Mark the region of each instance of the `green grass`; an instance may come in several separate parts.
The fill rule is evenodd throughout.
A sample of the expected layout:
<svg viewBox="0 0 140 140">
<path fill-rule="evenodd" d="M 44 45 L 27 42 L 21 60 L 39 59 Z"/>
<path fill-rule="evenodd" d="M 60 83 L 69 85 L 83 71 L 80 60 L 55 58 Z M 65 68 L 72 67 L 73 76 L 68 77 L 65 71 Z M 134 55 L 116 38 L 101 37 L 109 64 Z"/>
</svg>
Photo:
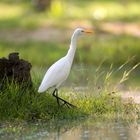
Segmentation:
<svg viewBox="0 0 140 140">
<path fill-rule="evenodd" d="M 26 1 L 18 2 L 14 1 L 9 3 L 3 0 L 0 4 L 0 29 L 20 28 L 23 29 L 32 29 L 46 25 L 50 26 L 50 23 L 52 23 L 52 26 L 62 27 L 62 28 L 71 26 L 74 20 L 75 21 L 81 21 L 90 23 L 92 25 L 98 25 L 103 22 L 106 21 L 114 21 L 133 22 L 140 23 L 140 14 L 139 10 L 140 8 L 140 4 L 138 1 L 130 2 L 130 1 L 125 3 L 118 1 L 93 1 L 95 2 L 87 1 L 77 1 L 73 1 L 73 0 L 68 2 L 64 1 L 53 1 L 50 10 L 43 13 L 36 13 L 34 9 L 30 2 Z M 63 22 L 65 19 L 65 25 Z"/>
<path fill-rule="evenodd" d="M 35 92 L 31 91 L 27 91 L 23 93 L 22 93 L 21 89 L 9 86 L 5 91 L 1 92 L 0 93 L 0 120 L 24 120 L 29 121 L 36 120 L 46 120 L 59 119 L 57 120 L 66 119 L 77 119 L 82 117 L 93 116 L 103 116 L 107 115 L 112 116 L 119 114 L 120 116 L 134 111 L 135 108 L 136 110 L 136 105 L 134 104 L 123 104 L 120 99 L 120 97 L 114 96 L 112 96 L 106 92 L 101 93 L 97 96 L 93 95 L 96 93 L 92 92 L 90 96 L 86 95 L 79 95 L 76 93 L 72 93 L 72 95 L 67 95 L 67 96 L 61 93 L 60 95 L 67 100 L 77 106 L 77 108 L 72 108 L 70 109 L 66 106 L 61 107 L 63 108 L 58 108 L 56 100 L 53 96 L 47 93 L 45 94 L 40 94 L 35 91 Z"/>
<path fill-rule="evenodd" d="M 84 38 L 79 39 L 77 50 L 74 61 L 76 64 L 97 65 L 97 66 L 102 62 L 104 61 L 103 65 L 109 65 L 113 63 L 114 65 L 119 66 L 126 62 L 129 59 L 134 58 L 131 62 L 132 66 L 140 61 L 140 54 L 139 56 L 140 48 L 140 42 L 139 38 L 136 38 L 128 36 L 115 36 L 109 35 L 104 37 L 100 36 L 93 36 L 86 39 Z M 65 41 L 67 42 L 51 42 L 31 41 L 23 41 L 19 42 L 5 41 L 7 40 L 0 41 L 0 56 L 3 57 L 7 56 L 10 52 L 12 52 L 16 51 L 20 53 L 20 57 L 27 60 L 32 63 L 33 67 L 37 66 L 46 67 L 50 65 L 57 60 L 62 57 L 66 54 L 69 47 L 69 40 L 71 39 L 69 39 Z"/>
</svg>

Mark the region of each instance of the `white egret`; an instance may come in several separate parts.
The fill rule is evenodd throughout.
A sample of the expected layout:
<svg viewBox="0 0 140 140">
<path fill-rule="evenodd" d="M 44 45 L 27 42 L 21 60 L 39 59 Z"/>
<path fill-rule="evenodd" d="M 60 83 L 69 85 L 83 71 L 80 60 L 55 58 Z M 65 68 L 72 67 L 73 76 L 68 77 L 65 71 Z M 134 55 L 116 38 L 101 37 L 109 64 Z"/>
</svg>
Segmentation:
<svg viewBox="0 0 140 140">
<path fill-rule="evenodd" d="M 92 30 L 90 30 L 82 28 L 77 28 L 74 32 L 71 38 L 70 48 L 69 49 L 66 55 L 62 58 L 56 62 L 49 68 L 44 77 L 38 90 L 39 93 L 45 92 L 48 89 L 54 87 L 53 95 L 57 100 L 58 105 L 60 106 L 59 100 L 61 100 L 65 104 L 68 106 L 76 107 L 63 99 L 59 97 L 58 96 L 58 89 L 61 85 L 67 78 L 70 72 L 74 57 L 76 49 L 77 43 L 77 38 L 81 35 L 85 33 L 92 33 Z"/>
</svg>

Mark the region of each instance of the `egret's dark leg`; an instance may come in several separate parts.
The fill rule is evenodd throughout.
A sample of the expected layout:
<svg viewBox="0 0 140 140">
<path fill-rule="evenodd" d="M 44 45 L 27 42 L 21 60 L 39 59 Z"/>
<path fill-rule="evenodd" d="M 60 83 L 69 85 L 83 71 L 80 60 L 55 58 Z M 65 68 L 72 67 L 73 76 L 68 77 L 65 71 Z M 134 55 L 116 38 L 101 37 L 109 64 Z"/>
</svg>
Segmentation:
<svg viewBox="0 0 140 140">
<path fill-rule="evenodd" d="M 53 92 L 53 96 L 57 99 L 57 103 L 59 107 L 60 105 L 58 95 L 58 90 L 56 88 Z M 56 94 L 55 95 L 55 93 L 56 93 Z"/>
<path fill-rule="evenodd" d="M 73 107 L 77 107 L 63 99 L 59 97 L 58 96 L 58 89 L 55 89 L 53 93 L 53 96 L 57 98 L 57 102 L 60 107 L 59 101 L 60 99 L 63 103 L 64 101 L 64 104 L 62 106 L 66 104 L 69 108 L 70 106 Z M 56 94 L 55 95 L 55 93 L 56 93 Z"/>
</svg>

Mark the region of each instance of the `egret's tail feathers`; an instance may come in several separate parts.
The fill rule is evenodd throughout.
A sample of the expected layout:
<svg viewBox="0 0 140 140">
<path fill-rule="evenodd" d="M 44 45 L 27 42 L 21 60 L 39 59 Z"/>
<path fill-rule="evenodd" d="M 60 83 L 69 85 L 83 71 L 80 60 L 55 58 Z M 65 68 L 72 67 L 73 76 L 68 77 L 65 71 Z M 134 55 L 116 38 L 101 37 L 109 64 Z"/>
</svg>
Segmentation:
<svg viewBox="0 0 140 140">
<path fill-rule="evenodd" d="M 39 87 L 38 92 L 38 93 L 42 93 L 43 92 Z"/>
<path fill-rule="evenodd" d="M 41 93 L 46 91 L 46 88 L 42 88 L 42 86 L 40 86 L 38 90 L 38 93 Z"/>
</svg>

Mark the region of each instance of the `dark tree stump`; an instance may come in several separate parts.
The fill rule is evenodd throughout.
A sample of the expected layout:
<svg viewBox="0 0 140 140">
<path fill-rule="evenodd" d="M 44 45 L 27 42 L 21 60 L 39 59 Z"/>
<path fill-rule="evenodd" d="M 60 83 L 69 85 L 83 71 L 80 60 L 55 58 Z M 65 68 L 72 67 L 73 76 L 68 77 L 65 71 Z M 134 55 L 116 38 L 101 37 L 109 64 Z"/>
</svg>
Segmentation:
<svg viewBox="0 0 140 140">
<path fill-rule="evenodd" d="M 45 11 L 45 10 L 50 8 L 51 4 L 51 1 L 53 0 L 32 0 L 32 2 L 34 6 L 37 11 L 41 12 Z"/>
<path fill-rule="evenodd" d="M 29 87 L 27 88 L 32 87 L 32 82 L 30 72 L 32 66 L 29 62 L 19 58 L 19 53 L 15 52 L 14 53 L 10 53 L 7 60 L 7 58 L 1 58 L 0 61 L 0 90 L 4 89 L 7 85 L 8 84 L 12 84 L 10 83 L 16 84 L 23 88 L 24 86 L 24 88 Z"/>
</svg>

